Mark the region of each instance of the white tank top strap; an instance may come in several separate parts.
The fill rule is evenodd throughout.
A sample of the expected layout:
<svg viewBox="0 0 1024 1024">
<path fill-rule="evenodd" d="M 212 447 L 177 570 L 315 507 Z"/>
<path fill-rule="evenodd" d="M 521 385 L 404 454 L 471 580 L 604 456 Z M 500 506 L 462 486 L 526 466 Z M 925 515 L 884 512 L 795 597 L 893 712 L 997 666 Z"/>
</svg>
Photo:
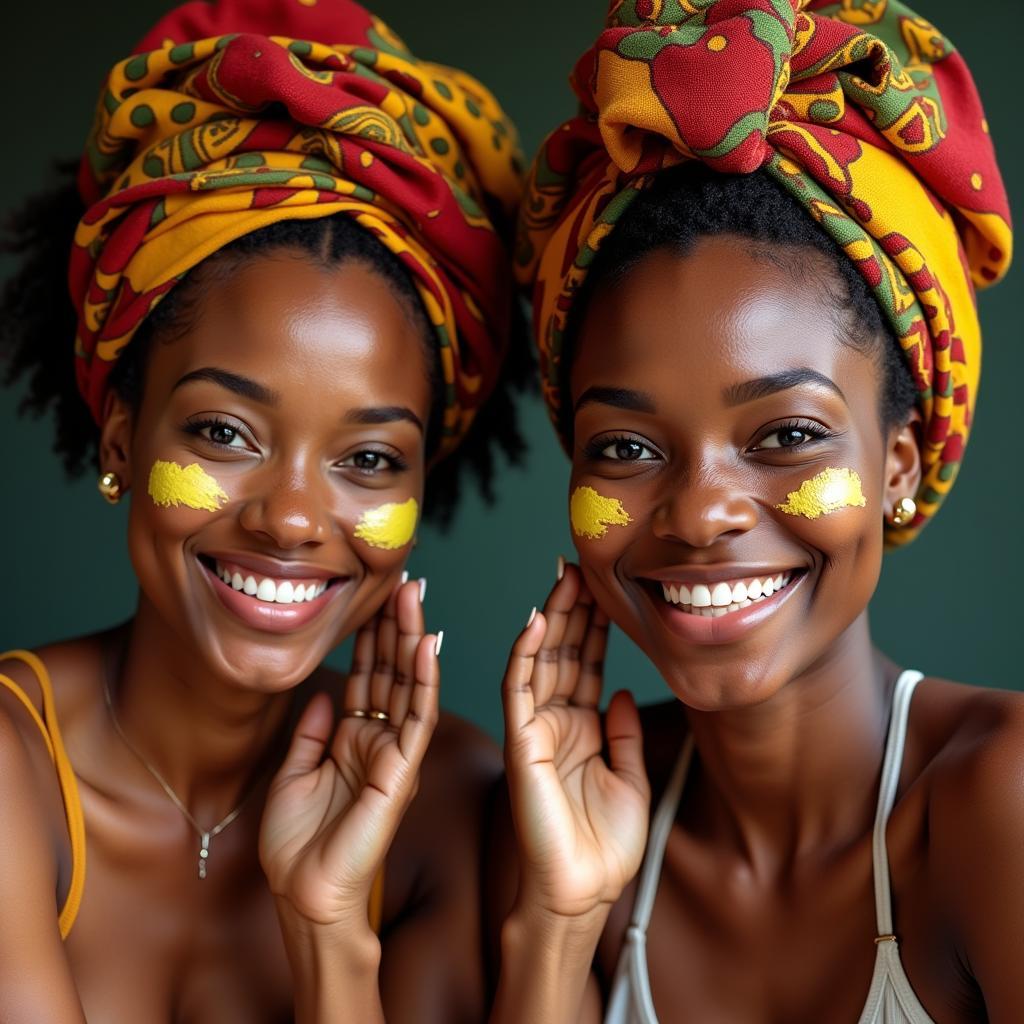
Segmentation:
<svg viewBox="0 0 1024 1024">
<path fill-rule="evenodd" d="M 915 688 L 923 677 L 923 673 L 909 669 L 900 675 L 895 685 L 881 776 L 873 834 L 873 867 L 877 938 L 890 937 L 893 932 L 892 906 L 889 867 L 886 844 L 886 827 L 894 804 L 901 771 L 911 701 Z"/>
</svg>

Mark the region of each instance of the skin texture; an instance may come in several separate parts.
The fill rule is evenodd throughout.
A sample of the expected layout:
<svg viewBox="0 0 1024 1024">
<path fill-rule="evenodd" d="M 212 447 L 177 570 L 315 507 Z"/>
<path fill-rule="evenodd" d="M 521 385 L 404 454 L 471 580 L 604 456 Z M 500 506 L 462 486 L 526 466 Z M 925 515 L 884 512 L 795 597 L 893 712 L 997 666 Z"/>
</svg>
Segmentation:
<svg viewBox="0 0 1024 1024">
<path fill-rule="evenodd" d="M 596 296 L 582 326 L 571 381 L 576 436 L 570 492 L 583 485 L 622 501 L 632 520 L 596 540 L 576 536 L 580 570 L 570 566 L 515 645 L 505 682 L 509 805 L 498 818 L 490 864 L 516 863 L 492 877 L 492 934 L 501 933 L 501 986 L 528 961 L 530 947 L 544 943 L 562 957 L 561 979 L 529 1019 L 599 1021 L 635 897 L 635 876 L 646 841 L 648 784 L 657 801 L 689 730 L 696 740 L 695 759 L 667 849 L 647 944 L 652 994 L 661 1021 L 856 1021 L 867 998 L 875 954 L 870 840 L 891 692 L 899 671 L 871 645 L 866 607 L 881 570 L 883 520 L 919 480 L 916 412 L 907 424 L 881 428 L 876 358 L 842 343 L 831 324 L 826 292 L 799 286 L 782 259 L 766 260 L 741 238 L 704 238 L 687 257 L 659 251 Z M 1024 705 L 1020 696 L 926 678 L 914 697 L 899 788 L 887 835 L 900 957 L 918 998 L 936 1022 L 1024 1020 L 1024 1001 L 1012 952 L 1024 942 L 1022 748 Z M 735 628 L 727 615 L 696 632 L 662 598 L 661 581 L 711 581 L 793 572 L 772 611 Z M 635 714 L 628 696 L 615 697 L 602 723 L 596 709 L 606 618 L 623 628 L 656 665 L 675 699 Z M 811 519 L 777 509 L 802 482 L 829 466 L 851 468 L 861 479 L 865 503 Z"/>
<path fill-rule="evenodd" d="M 419 584 L 399 584 L 408 546 L 385 549 L 354 539 L 355 526 L 367 509 L 421 499 L 430 398 L 424 340 L 390 284 L 357 262 L 326 270 L 287 250 L 252 259 L 204 294 L 181 336 L 154 345 L 138 414 L 111 397 L 103 433 L 102 467 L 116 472 L 131 496 L 127 546 L 140 585 L 136 616 L 118 631 L 43 648 L 66 746 L 78 777 L 89 839 L 85 900 L 69 940 L 61 945 L 55 923 L 70 877 L 70 850 L 55 774 L 27 712 L 5 691 L 0 691 L 0 796 L 6 820 L 0 843 L 0 1018 L 6 1022 L 175 1020 L 231 1022 L 302 1020 L 474 1021 L 482 1012 L 478 895 L 479 817 L 496 772 L 496 752 L 475 728 L 437 711 L 438 664 L 433 634 L 425 634 Z M 210 558 L 249 560 L 266 575 L 331 577 L 319 615 L 294 629 L 270 632 L 243 620 L 218 595 L 219 582 L 205 566 Z M 249 791 L 241 816 L 212 842 L 207 880 L 196 880 L 198 837 L 113 730 L 102 696 L 104 662 L 110 664 L 118 720 L 131 740 L 206 827 L 222 819 Z M 150 468 L 159 460 L 203 467 L 227 495 L 217 510 L 157 505 L 145 494 Z M 381 940 L 367 926 L 369 887 L 387 853 Z M 359 629 L 348 679 L 319 666 L 329 649 Z M 386 708 L 392 724 L 355 718 L 337 718 L 343 709 Z M 37 701 L 39 688 L 22 665 L 0 664 Z"/>
</svg>

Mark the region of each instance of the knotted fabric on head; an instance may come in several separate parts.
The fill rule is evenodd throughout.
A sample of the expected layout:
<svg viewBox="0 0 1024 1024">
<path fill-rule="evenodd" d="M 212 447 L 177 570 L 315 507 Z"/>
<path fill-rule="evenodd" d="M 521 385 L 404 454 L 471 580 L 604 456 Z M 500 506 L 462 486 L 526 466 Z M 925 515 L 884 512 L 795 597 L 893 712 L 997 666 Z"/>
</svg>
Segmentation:
<svg viewBox="0 0 1024 1024">
<path fill-rule="evenodd" d="M 385 25 L 351 0 L 220 0 L 188 3 L 162 18 L 131 57 L 115 65 L 104 84 L 78 177 L 87 210 L 76 231 L 69 281 L 79 318 L 76 352 L 79 387 L 98 421 L 102 413 L 109 371 L 145 316 L 193 266 L 238 237 L 280 220 L 314 218 L 344 212 L 377 237 L 409 269 L 436 335 L 446 388 L 442 452 L 455 446 L 496 381 L 506 344 L 511 296 L 511 260 L 501 232 L 512 220 L 520 191 L 520 163 L 514 128 L 490 93 L 466 73 L 417 60 Z"/>
<path fill-rule="evenodd" d="M 955 478 L 969 431 L 979 375 L 981 343 L 973 289 L 1000 280 L 1010 263 L 1011 239 L 1008 205 L 977 91 L 962 58 L 933 26 L 894 0 L 614 0 L 605 30 L 572 72 L 581 112 L 548 136 L 533 166 L 521 214 L 517 261 L 521 282 L 533 285 L 534 316 L 546 399 L 557 425 L 563 340 L 572 301 L 603 239 L 659 169 L 696 159 L 721 172 L 746 173 L 761 169 L 798 200 L 858 267 L 900 341 L 917 387 L 924 420 L 922 480 L 915 523 L 891 534 L 892 543 L 906 542 L 935 511 Z"/>
</svg>

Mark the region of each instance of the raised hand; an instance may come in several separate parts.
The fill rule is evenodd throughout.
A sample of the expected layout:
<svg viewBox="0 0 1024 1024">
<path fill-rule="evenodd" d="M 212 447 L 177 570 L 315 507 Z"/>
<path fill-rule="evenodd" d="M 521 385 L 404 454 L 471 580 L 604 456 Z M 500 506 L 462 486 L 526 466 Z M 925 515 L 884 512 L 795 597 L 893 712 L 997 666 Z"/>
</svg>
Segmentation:
<svg viewBox="0 0 1024 1024">
<path fill-rule="evenodd" d="M 437 721 L 439 684 L 439 636 L 425 635 L 418 582 L 403 583 L 374 618 L 357 634 L 351 671 L 345 687 L 343 716 L 335 728 L 331 699 L 318 693 L 305 709 L 296 726 L 290 750 L 270 787 L 261 826 L 260 858 L 272 891 L 311 924 L 327 925 L 366 918 L 370 890 L 406 808 L 415 794 L 420 765 Z"/>
<path fill-rule="evenodd" d="M 521 867 L 519 902 L 532 901 L 541 911 L 573 917 L 613 903 L 639 868 L 646 842 L 650 792 L 643 761 L 639 714 L 629 692 L 616 692 L 606 713 L 603 736 L 599 709 L 608 620 L 594 603 L 576 566 L 568 565 L 541 612 L 535 615 L 514 644 L 503 684 L 506 768 Z"/>
</svg>

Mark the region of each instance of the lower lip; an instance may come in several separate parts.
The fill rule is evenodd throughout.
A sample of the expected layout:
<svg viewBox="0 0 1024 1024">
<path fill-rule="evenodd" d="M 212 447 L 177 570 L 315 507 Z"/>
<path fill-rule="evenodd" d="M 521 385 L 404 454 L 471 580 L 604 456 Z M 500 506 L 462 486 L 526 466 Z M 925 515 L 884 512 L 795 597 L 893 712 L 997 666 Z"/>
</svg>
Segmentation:
<svg viewBox="0 0 1024 1024">
<path fill-rule="evenodd" d="M 264 602 L 236 590 L 222 580 L 208 567 L 200 563 L 201 567 L 222 604 L 248 626 L 265 632 L 286 633 L 304 627 L 321 614 L 332 597 L 340 588 L 338 584 L 333 584 L 314 600 L 289 605 Z"/>
<path fill-rule="evenodd" d="M 804 572 L 780 591 L 749 606 L 716 618 L 711 618 L 683 611 L 646 591 L 656 605 L 660 615 L 670 630 L 682 639 L 698 644 L 710 645 L 731 643 L 743 638 L 746 633 L 761 624 L 781 608 L 808 576 Z"/>
</svg>

